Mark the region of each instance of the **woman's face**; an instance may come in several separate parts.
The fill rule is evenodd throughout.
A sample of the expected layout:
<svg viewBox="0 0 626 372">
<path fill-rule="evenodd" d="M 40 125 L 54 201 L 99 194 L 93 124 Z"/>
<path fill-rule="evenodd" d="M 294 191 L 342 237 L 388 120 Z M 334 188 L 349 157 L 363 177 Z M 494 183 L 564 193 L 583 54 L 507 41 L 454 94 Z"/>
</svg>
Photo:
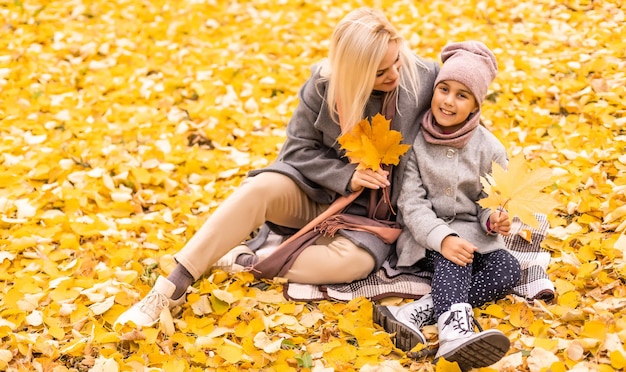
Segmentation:
<svg viewBox="0 0 626 372">
<path fill-rule="evenodd" d="M 389 92 L 396 88 L 399 84 L 400 81 L 399 76 L 399 71 L 402 65 L 399 53 L 399 44 L 395 41 L 389 41 L 388 48 L 386 54 L 379 66 L 377 71 L 373 89 L 378 91 Z"/>
</svg>

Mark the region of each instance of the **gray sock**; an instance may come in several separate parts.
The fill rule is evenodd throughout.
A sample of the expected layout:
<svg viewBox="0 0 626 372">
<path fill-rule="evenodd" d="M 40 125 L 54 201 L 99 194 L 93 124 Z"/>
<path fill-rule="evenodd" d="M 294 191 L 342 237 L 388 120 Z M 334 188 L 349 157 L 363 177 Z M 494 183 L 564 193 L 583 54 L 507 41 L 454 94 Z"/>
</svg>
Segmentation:
<svg viewBox="0 0 626 372">
<path fill-rule="evenodd" d="M 186 293 L 187 288 L 194 282 L 194 278 L 189 272 L 182 264 L 178 263 L 177 265 L 167 278 L 170 281 L 175 284 L 176 288 L 172 296 L 172 299 L 176 300 Z"/>
</svg>

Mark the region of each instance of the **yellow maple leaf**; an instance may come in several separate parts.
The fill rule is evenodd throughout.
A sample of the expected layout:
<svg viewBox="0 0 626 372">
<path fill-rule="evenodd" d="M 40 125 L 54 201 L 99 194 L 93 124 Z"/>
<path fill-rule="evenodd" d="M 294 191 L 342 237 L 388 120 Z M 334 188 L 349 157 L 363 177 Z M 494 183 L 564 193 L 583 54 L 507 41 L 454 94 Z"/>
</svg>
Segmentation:
<svg viewBox="0 0 626 372">
<path fill-rule="evenodd" d="M 242 359 L 243 355 L 243 350 L 241 346 L 234 343 L 226 339 L 223 344 L 217 347 L 216 352 L 222 358 L 229 363 L 233 364 L 238 363 Z"/>
<path fill-rule="evenodd" d="M 435 370 L 437 372 L 454 372 L 461 371 L 460 367 L 457 362 L 451 362 L 447 361 L 444 357 L 442 357 L 438 359 Z"/>
<path fill-rule="evenodd" d="M 587 337 L 604 342 L 607 336 L 607 325 L 605 322 L 597 320 L 592 321 L 585 321 L 584 325 L 580 334 L 583 337 Z"/>
<path fill-rule="evenodd" d="M 619 351 L 618 350 L 614 350 L 609 353 L 612 366 L 618 368 L 622 368 L 626 367 L 626 359 L 623 354 Z"/>
<path fill-rule="evenodd" d="M 535 318 L 531 308 L 525 303 L 518 303 L 507 306 L 507 311 L 510 315 L 509 321 L 514 327 L 519 328 L 523 328 L 525 329 L 531 326 Z"/>
<path fill-rule="evenodd" d="M 358 169 L 371 169 L 375 171 L 379 169 L 382 164 L 393 165 L 398 165 L 401 156 L 410 148 L 410 145 L 401 143 L 402 139 L 402 134 L 398 131 L 390 129 L 390 121 L 380 114 L 376 114 L 372 119 L 370 123 L 366 118 L 357 123 L 351 132 L 345 133 L 338 138 L 338 142 L 346 152 L 346 156 L 350 159 L 350 162 L 358 164 Z"/>
<path fill-rule="evenodd" d="M 506 170 L 494 162 L 492 166 L 492 174 L 480 178 L 484 190 L 488 196 L 478 201 L 483 208 L 490 208 L 494 210 L 498 208 L 505 208 L 511 216 L 516 216 L 524 223 L 532 227 L 538 227 L 539 223 L 534 213 L 548 214 L 560 204 L 552 196 L 541 191 L 552 183 L 552 171 L 548 168 L 537 168 L 530 171 L 522 154 L 511 159 Z"/>
</svg>

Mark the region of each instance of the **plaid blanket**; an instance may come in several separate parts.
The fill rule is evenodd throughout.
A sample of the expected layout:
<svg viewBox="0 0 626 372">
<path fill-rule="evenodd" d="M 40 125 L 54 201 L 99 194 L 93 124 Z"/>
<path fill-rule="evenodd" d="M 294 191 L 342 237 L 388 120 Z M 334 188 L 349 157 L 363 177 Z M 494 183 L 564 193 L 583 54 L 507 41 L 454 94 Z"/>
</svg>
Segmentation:
<svg viewBox="0 0 626 372">
<path fill-rule="evenodd" d="M 343 301 L 349 301 L 358 297 L 364 297 L 375 300 L 393 296 L 397 297 L 417 299 L 430 292 L 431 272 L 404 272 L 393 267 L 388 258 L 379 271 L 370 274 L 367 278 L 349 283 L 323 286 L 294 283 L 288 283 L 284 285 L 283 289 L 284 296 L 288 299 L 298 301 L 334 300 Z M 514 256 L 519 260 L 522 270 L 522 276 L 519 283 L 514 289 L 514 294 L 531 300 L 536 299 L 551 301 L 554 297 L 554 287 L 546 271 L 550 261 L 550 252 L 541 247 L 541 242 L 545 239 L 549 226 L 546 215 L 536 214 L 539 224 L 538 228 L 532 228 L 524 224 L 515 216 L 512 221 L 511 234 L 504 238 L 507 247 Z M 530 243 L 519 234 L 529 230 L 532 238 Z M 270 243 L 277 241 L 270 238 L 266 241 Z M 266 245 L 260 249 L 272 249 Z"/>
</svg>

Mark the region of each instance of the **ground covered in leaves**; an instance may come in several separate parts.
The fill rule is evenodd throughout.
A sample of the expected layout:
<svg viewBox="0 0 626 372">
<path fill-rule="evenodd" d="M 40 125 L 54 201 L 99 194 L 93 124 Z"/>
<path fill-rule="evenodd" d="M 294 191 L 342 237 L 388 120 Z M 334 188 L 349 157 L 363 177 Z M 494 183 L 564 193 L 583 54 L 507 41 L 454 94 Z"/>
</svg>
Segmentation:
<svg viewBox="0 0 626 372">
<path fill-rule="evenodd" d="M 195 0 L 38 1 L 8 0 L 0 4 L 0 370 L 76 371 L 157 370 L 252 370 L 287 371 L 306 368 L 317 371 L 436 370 L 430 359 L 414 360 L 392 346 L 389 336 L 371 321 L 372 302 L 362 299 L 351 302 L 294 303 L 283 300 L 280 282 L 254 283 L 250 274 L 229 275 L 217 270 L 196 284 L 188 302 L 156 327 L 139 331 L 112 329 L 115 317 L 149 291 L 156 277 L 171 270 L 172 256 L 250 169 L 264 166 L 276 156 L 289 115 L 297 103 L 296 92 L 308 76 L 309 66 L 325 56 L 331 29 L 348 10 L 364 4 L 382 7 L 418 54 L 438 61 L 438 51 L 449 41 L 480 39 L 494 50 L 501 68 L 483 110 L 485 122 L 514 154 L 524 153 L 532 167 L 550 167 L 555 177 L 553 192 L 562 205 L 549 219 L 552 227 L 544 246 L 553 252 L 549 272 L 558 293 L 554 303 L 528 303 L 512 296 L 491 305 L 480 321 L 503 330 L 512 339 L 512 351 L 495 369 L 510 371 L 609 371 L 626 366 L 626 297 L 624 252 L 626 248 L 626 111 L 625 11 L 623 1 L 563 0 L 407 1 L 341 2 Z"/>
</svg>

